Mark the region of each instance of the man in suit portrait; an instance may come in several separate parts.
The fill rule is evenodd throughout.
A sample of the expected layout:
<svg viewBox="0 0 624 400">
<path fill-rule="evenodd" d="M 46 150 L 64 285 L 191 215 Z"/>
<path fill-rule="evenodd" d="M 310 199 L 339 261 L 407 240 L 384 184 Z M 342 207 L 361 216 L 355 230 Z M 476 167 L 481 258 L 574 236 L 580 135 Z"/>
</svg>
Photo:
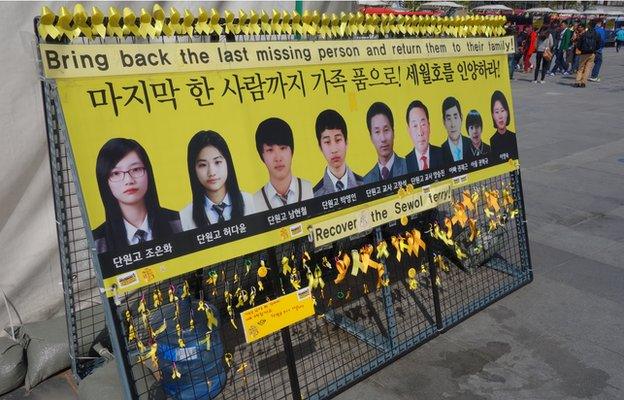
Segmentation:
<svg viewBox="0 0 624 400">
<path fill-rule="evenodd" d="M 443 101 L 442 108 L 442 113 L 444 121 L 444 125 L 447 132 L 448 138 L 442 145 L 443 158 L 446 166 L 447 165 L 470 158 L 470 148 L 471 142 L 469 138 L 461 134 L 462 122 L 463 118 L 460 105 L 457 99 L 453 97 L 448 97 Z"/>
<path fill-rule="evenodd" d="M 321 112 L 317 117 L 315 127 L 318 144 L 327 162 L 327 166 L 324 174 L 321 180 L 314 186 L 313 191 L 315 197 L 348 189 L 361 185 L 363 182 L 362 177 L 354 173 L 346 164 L 346 155 L 348 144 L 348 138 L 346 122 L 336 110 L 328 109 Z"/>
<path fill-rule="evenodd" d="M 414 100 L 408 105 L 406 113 L 406 119 L 408 131 L 414 145 L 414 149 L 409 152 L 405 158 L 408 172 L 424 171 L 430 169 L 437 169 L 443 167 L 442 153 L 440 148 L 429 143 L 430 135 L 430 127 L 428 109 L 420 100 Z"/>
<path fill-rule="evenodd" d="M 368 173 L 364 176 L 363 180 L 365 184 L 377 182 L 406 174 L 407 170 L 405 159 L 397 155 L 394 151 L 394 122 L 392 112 L 386 104 L 379 102 L 375 102 L 369 108 L 367 114 L 367 125 L 369 132 L 370 138 L 377 152 L 377 162 Z"/>
</svg>

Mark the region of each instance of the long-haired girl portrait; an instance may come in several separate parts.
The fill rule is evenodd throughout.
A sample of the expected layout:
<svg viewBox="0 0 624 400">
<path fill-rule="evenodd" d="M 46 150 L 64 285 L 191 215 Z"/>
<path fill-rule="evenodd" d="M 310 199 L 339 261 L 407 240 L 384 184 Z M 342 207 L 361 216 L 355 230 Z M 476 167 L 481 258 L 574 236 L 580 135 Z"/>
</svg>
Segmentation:
<svg viewBox="0 0 624 400">
<path fill-rule="evenodd" d="M 152 168 L 148 155 L 142 146 L 134 140 L 123 138 L 114 138 L 105 143 L 98 155 L 96 163 L 96 176 L 101 197 L 105 212 L 106 221 L 92 232 L 98 253 L 127 248 L 128 246 L 152 240 L 165 238 L 173 233 L 181 231 L 179 216 L 177 212 L 160 207 Z"/>
<path fill-rule="evenodd" d="M 253 200 L 250 194 L 240 191 L 232 158 L 227 144 L 221 135 L 213 131 L 200 131 L 193 136 L 188 144 L 187 163 L 190 185 L 192 193 L 192 202 L 179 212 L 183 230 L 187 230 L 240 218 L 254 212 Z"/>
</svg>

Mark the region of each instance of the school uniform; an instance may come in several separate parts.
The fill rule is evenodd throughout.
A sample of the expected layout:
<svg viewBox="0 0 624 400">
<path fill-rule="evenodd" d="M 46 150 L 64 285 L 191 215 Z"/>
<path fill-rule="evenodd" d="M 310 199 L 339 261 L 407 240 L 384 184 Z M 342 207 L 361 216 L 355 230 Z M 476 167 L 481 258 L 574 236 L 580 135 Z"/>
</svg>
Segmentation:
<svg viewBox="0 0 624 400">
<path fill-rule="evenodd" d="M 209 224 L 214 224 L 230 220 L 233 208 L 229 193 L 224 198 L 222 202 L 218 205 L 214 203 L 206 196 L 204 196 L 204 211 L 207 217 Z M 180 211 L 180 217 L 182 228 L 185 231 L 197 228 L 197 227 L 193 218 L 193 203 L 190 203 Z M 249 193 L 241 192 L 244 206 L 243 215 L 248 215 L 254 213 L 254 204 L 252 196 Z"/>
<path fill-rule="evenodd" d="M 270 182 L 265 185 L 253 195 L 253 201 L 255 212 L 260 212 L 281 207 L 288 204 L 292 204 L 307 200 L 313 197 L 313 192 L 311 183 L 309 181 L 293 176 L 288 190 L 283 196 L 279 194 Z"/>
<path fill-rule="evenodd" d="M 384 180 L 401 176 L 407 174 L 407 167 L 405 159 L 399 156 L 394 152 L 391 158 L 385 165 L 382 165 L 378 162 L 363 178 L 363 183 L 366 184 L 378 182 Z"/>
<path fill-rule="evenodd" d="M 125 247 L 157 239 L 165 238 L 171 234 L 181 232 L 182 228 L 179 213 L 175 211 L 160 207 L 158 216 L 164 223 L 162 226 L 162 231 L 155 235 L 154 228 L 154 222 L 151 216 L 147 215 L 142 224 L 138 228 L 133 226 L 124 219 L 123 222 L 127 236 L 123 239 L 124 245 L 118 247 Z M 117 250 L 111 242 L 112 238 L 107 238 L 107 234 L 111 235 L 112 228 L 108 222 L 105 222 L 92 231 L 94 243 L 98 254 L 104 253 L 108 251 Z"/>
<path fill-rule="evenodd" d="M 324 196 L 323 195 L 353 188 L 361 185 L 364 183 L 362 177 L 354 173 L 353 173 L 347 165 L 345 174 L 340 179 L 336 177 L 326 168 L 323 178 L 313 187 L 314 197 Z"/>
</svg>

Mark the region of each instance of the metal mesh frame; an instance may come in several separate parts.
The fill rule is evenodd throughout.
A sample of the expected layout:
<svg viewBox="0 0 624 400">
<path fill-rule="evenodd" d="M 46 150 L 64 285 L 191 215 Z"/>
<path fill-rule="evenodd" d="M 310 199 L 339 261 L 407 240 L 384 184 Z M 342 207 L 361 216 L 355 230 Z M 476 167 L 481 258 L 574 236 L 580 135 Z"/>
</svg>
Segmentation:
<svg viewBox="0 0 624 400">
<path fill-rule="evenodd" d="M 158 286 L 164 294 L 172 284 L 178 291 L 186 280 L 192 288 L 192 296 L 197 298 L 202 291 L 206 300 L 218 310 L 225 353 L 232 354 L 231 367 L 224 367 L 228 382 L 217 399 L 274 399 L 329 398 L 483 308 L 532 280 L 520 176 L 518 171 L 475 184 L 471 189 L 482 186 L 500 187 L 511 184 L 518 214 L 499 235 L 501 245 L 488 257 L 476 260 L 467 268 L 448 259 L 449 273 L 439 271 L 433 261 L 435 244 L 427 238 L 428 250 L 415 257 L 405 255 L 400 262 L 391 257 L 385 261 L 386 276 L 390 283 L 376 291 L 377 279 L 370 273 L 352 277 L 343 285 L 327 285 L 322 294 L 315 289 L 317 315 L 249 344 L 245 343 L 241 327 L 233 329 L 222 294 L 226 281 L 233 282 L 235 274 L 240 274 L 238 286 L 247 287 L 257 284 L 255 272 L 245 273 L 247 259 L 256 269 L 261 259 L 272 266 L 262 295 L 258 295 L 256 305 L 294 290 L 277 267 L 282 256 L 310 252 L 315 263 L 324 257 L 332 258 L 341 251 L 350 251 L 415 227 L 424 232 L 432 221 L 451 212 L 450 205 L 442 205 L 433 216 L 431 212 L 411 217 L 408 226 L 389 224 L 360 237 L 342 240 L 315 252 L 307 241 L 299 240 L 271 249 L 248 255 L 153 285 L 122 296 L 118 304 L 106 302 L 105 307 L 111 307 L 114 321 L 122 329 L 117 338 L 121 345 L 123 362 L 133 398 L 157 398 L 164 396 L 158 384 L 154 384 L 154 375 L 166 373 L 161 364 L 158 369 L 138 360 L 136 343 L 128 341 L 128 326 L 124 311 L 136 308 L 141 296 L 149 297 Z M 59 118 L 60 106 L 56 101 L 54 84 L 45 80 L 42 84 L 45 106 L 62 272 L 72 357 L 72 368 L 76 379 L 84 379 L 101 360 L 89 354 L 89 348 L 104 326 L 104 311 L 88 243 L 65 138 Z M 294 36 L 259 35 L 255 37 L 196 37 L 201 41 L 294 40 Z M 418 288 L 412 291 L 407 284 L 407 269 L 427 264 L 427 273 L 418 274 Z M 212 296 L 215 287 L 206 284 L 205 277 L 213 270 L 225 273 L 216 286 L 218 296 Z M 132 323 L 140 337 L 145 335 L 139 315 L 132 315 Z M 336 278 L 336 270 L 322 269 L 325 283 Z M 459 202 L 463 189 L 453 189 L 453 199 Z M 443 281 L 441 286 L 436 285 L 434 278 L 439 275 Z M 160 310 L 152 310 L 152 317 L 156 318 Z M 190 40 L 186 36 L 175 41 Z"/>
</svg>

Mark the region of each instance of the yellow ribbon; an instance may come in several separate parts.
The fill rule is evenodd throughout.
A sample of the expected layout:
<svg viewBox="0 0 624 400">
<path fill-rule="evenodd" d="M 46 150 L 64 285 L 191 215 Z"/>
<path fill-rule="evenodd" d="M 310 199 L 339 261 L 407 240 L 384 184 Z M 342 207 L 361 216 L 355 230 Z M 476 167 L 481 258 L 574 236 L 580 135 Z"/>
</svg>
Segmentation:
<svg viewBox="0 0 624 400">
<path fill-rule="evenodd" d="M 211 9 L 210 14 L 210 20 L 209 24 L 210 32 L 211 34 L 222 35 L 224 29 L 220 24 L 220 16 L 217 10 L 213 9 Z"/>
<path fill-rule="evenodd" d="M 200 345 L 206 344 L 206 350 L 209 351 L 210 351 L 211 345 L 211 335 L 212 331 L 208 331 L 207 333 L 206 331 L 205 338 L 199 342 Z"/>
<path fill-rule="evenodd" d="M 408 281 L 410 290 L 416 290 L 418 287 L 418 283 L 416 279 L 417 274 L 416 269 L 412 267 L 408 271 Z"/>
<path fill-rule="evenodd" d="M 402 248 L 400 244 L 403 239 L 401 236 L 392 236 L 391 239 L 391 243 L 394 248 L 395 246 L 396 251 L 396 255 L 395 256 L 398 262 L 402 261 L 401 260 Z"/>
<path fill-rule="evenodd" d="M 338 259 L 336 262 L 336 268 L 338 272 L 338 274 L 335 280 L 334 281 L 335 284 L 338 284 L 343 281 L 346 276 L 348 269 L 350 265 L 351 261 L 347 253 L 344 253 L 342 259 Z"/>
<path fill-rule="evenodd" d="M 183 287 L 181 297 L 183 299 L 189 296 L 190 296 L 190 288 L 188 282 L 185 280 L 183 284 Z"/>
<path fill-rule="evenodd" d="M 128 340 L 129 342 L 135 339 L 136 339 L 136 331 L 134 326 L 131 322 L 128 326 Z"/>
<path fill-rule="evenodd" d="M 49 37 L 53 39 L 58 38 L 61 34 L 58 29 L 54 25 L 54 23 L 56 16 L 48 7 L 44 6 L 42 8 L 38 29 L 39 36 L 44 40 Z"/>
<path fill-rule="evenodd" d="M 157 336 L 165 331 L 167 326 L 166 321 L 166 319 L 163 319 L 163 323 L 156 331 L 152 330 L 151 334 L 152 338 L 156 338 Z"/>
<path fill-rule="evenodd" d="M 271 28 L 271 32 L 278 35 L 281 35 L 282 31 L 282 26 L 280 23 L 280 14 L 277 10 L 273 9 L 272 11 L 272 15 L 270 24 Z"/>
<path fill-rule="evenodd" d="M 426 245 L 424 241 L 422 240 L 420 231 L 416 229 L 412 229 L 412 231 L 408 233 L 409 237 L 408 238 L 408 244 L 410 244 L 412 251 L 416 257 L 418 257 L 420 249 L 425 250 L 426 250 Z M 409 240 L 409 239 L 411 238 L 411 244 Z"/>
<path fill-rule="evenodd" d="M 260 21 L 261 33 L 266 34 L 271 34 L 271 26 L 269 17 L 264 10 L 262 10 L 260 16 Z"/>
<path fill-rule="evenodd" d="M 216 317 L 213 311 L 210 307 L 207 307 L 205 311 L 206 318 L 207 322 L 207 326 L 209 330 L 212 330 L 212 328 L 218 326 L 218 322 Z"/>
<path fill-rule="evenodd" d="M 512 195 L 511 194 L 510 190 L 506 189 L 503 189 L 502 194 L 503 192 L 503 203 L 505 207 L 512 206 L 514 203 L 514 199 Z"/>
<path fill-rule="evenodd" d="M 468 220 L 468 225 L 470 229 L 470 232 L 469 241 L 472 242 L 478 237 L 479 233 L 476 222 L 476 219 L 470 218 Z"/>
<path fill-rule="evenodd" d="M 152 16 L 148 11 L 141 7 L 141 14 L 139 20 L 139 35 L 144 38 L 149 37 L 153 38 L 157 36 L 157 31 L 152 22 Z"/>
<path fill-rule="evenodd" d="M 322 277 L 322 272 L 321 268 L 317 265 L 314 272 L 315 283 L 322 289 L 324 288 L 325 284 L 325 283 Z"/>
<path fill-rule="evenodd" d="M 251 307 L 255 306 L 255 305 L 256 289 L 253 285 L 250 290 L 249 297 L 249 303 Z"/>
<path fill-rule="evenodd" d="M 379 270 L 381 268 L 383 268 L 381 264 L 376 261 L 372 260 L 373 246 L 369 244 L 367 244 L 361 248 L 360 251 L 361 268 L 364 273 L 367 273 L 369 267 Z"/>
<path fill-rule="evenodd" d="M 112 37 L 115 36 L 122 38 L 124 33 L 122 26 L 121 27 L 122 16 L 116 8 L 111 6 L 109 9 L 109 15 L 108 19 L 107 32 L 106 30 L 107 35 Z"/>
<path fill-rule="evenodd" d="M 292 20 L 291 16 L 288 12 L 284 11 L 282 13 L 282 25 L 281 29 L 284 34 L 291 35 L 293 31 L 293 29 L 291 25 L 291 20 Z"/>
<path fill-rule="evenodd" d="M 153 303 L 153 308 L 155 309 L 162 305 L 163 303 L 163 297 L 161 292 L 160 289 L 157 288 L 152 295 Z"/>
<path fill-rule="evenodd" d="M 388 246 L 386 242 L 382 240 L 377 244 L 376 249 L 377 252 L 376 257 L 378 259 L 391 257 L 388 250 Z"/>
<path fill-rule="evenodd" d="M 291 274 L 292 269 L 289 264 L 289 258 L 287 257 L 283 257 L 281 261 L 282 267 L 282 274 L 284 275 L 288 275 L 290 272 Z"/>
<path fill-rule="evenodd" d="M 161 6 L 156 3 L 153 7 L 152 15 L 153 15 L 154 20 L 155 36 L 159 36 L 162 34 L 168 37 L 173 35 L 173 31 L 169 25 L 165 25 L 165 13 Z"/>
<path fill-rule="evenodd" d="M 361 263 L 359 254 L 357 250 L 351 250 L 352 267 L 351 271 L 351 275 L 356 277 L 361 269 L 365 274 L 367 269 L 367 266 L 365 271 L 364 268 Z"/>
<path fill-rule="evenodd" d="M 298 272 L 295 268 L 290 275 L 289 280 L 291 284 L 295 290 L 299 290 L 301 287 L 301 280 Z"/>
<path fill-rule="evenodd" d="M 304 33 L 304 27 L 302 24 L 302 19 L 301 15 L 294 11 L 292 16 L 291 23 L 292 28 L 294 32 L 298 33 L 299 35 L 303 35 Z"/>
<path fill-rule="evenodd" d="M 454 203 L 453 206 L 455 212 L 451 220 L 452 224 L 456 224 L 457 223 L 463 228 L 465 227 L 468 217 L 466 213 L 465 206 L 461 203 Z"/>
<path fill-rule="evenodd" d="M 194 32 L 194 22 L 195 18 L 193 14 L 187 9 L 185 9 L 184 14 L 183 22 L 182 23 L 182 27 L 183 33 L 191 37 L 193 36 Z"/>
<path fill-rule="evenodd" d="M 445 272 L 450 272 L 450 270 L 444 259 L 445 258 L 441 255 L 436 255 L 434 258 L 434 262 L 436 262 L 438 266 L 438 268 Z"/>
<path fill-rule="evenodd" d="M 209 15 L 207 11 L 203 7 L 199 7 L 198 12 L 197 21 L 195 25 L 195 29 L 199 35 L 210 35 L 210 28 L 208 23 Z"/>
<path fill-rule="evenodd" d="M 70 40 L 74 38 L 79 35 L 79 29 L 72 27 L 73 15 L 65 6 L 60 8 L 58 19 L 56 26 L 59 31 L 61 35 L 65 35 Z"/>
<path fill-rule="evenodd" d="M 180 13 L 178 11 L 175 7 L 171 7 L 170 10 L 170 20 L 168 24 L 167 25 L 171 30 L 174 33 L 179 35 L 184 34 L 184 29 L 181 23 L 182 18 L 181 17 Z"/>
<path fill-rule="evenodd" d="M 136 24 L 136 17 L 133 10 L 126 6 L 123 10 L 124 34 L 127 35 L 131 34 L 136 37 L 140 37 L 139 28 Z"/>
<path fill-rule="evenodd" d="M 240 27 L 241 32 L 245 35 L 250 35 L 251 33 L 250 31 L 249 18 L 245 12 L 241 9 L 239 11 L 238 23 Z"/>
<path fill-rule="evenodd" d="M 80 4 L 76 4 L 74 7 L 73 19 L 77 32 L 77 36 L 81 33 L 90 40 L 92 37 L 92 31 L 91 27 L 87 24 L 87 20 L 88 16 L 84 7 Z"/>
<path fill-rule="evenodd" d="M 173 380 L 178 379 L 181 377 L 181 373 L 178 370 L 175 362 L 173 362 L 172 367 L 172 373 L 171 377 Z"/>
</svg>

